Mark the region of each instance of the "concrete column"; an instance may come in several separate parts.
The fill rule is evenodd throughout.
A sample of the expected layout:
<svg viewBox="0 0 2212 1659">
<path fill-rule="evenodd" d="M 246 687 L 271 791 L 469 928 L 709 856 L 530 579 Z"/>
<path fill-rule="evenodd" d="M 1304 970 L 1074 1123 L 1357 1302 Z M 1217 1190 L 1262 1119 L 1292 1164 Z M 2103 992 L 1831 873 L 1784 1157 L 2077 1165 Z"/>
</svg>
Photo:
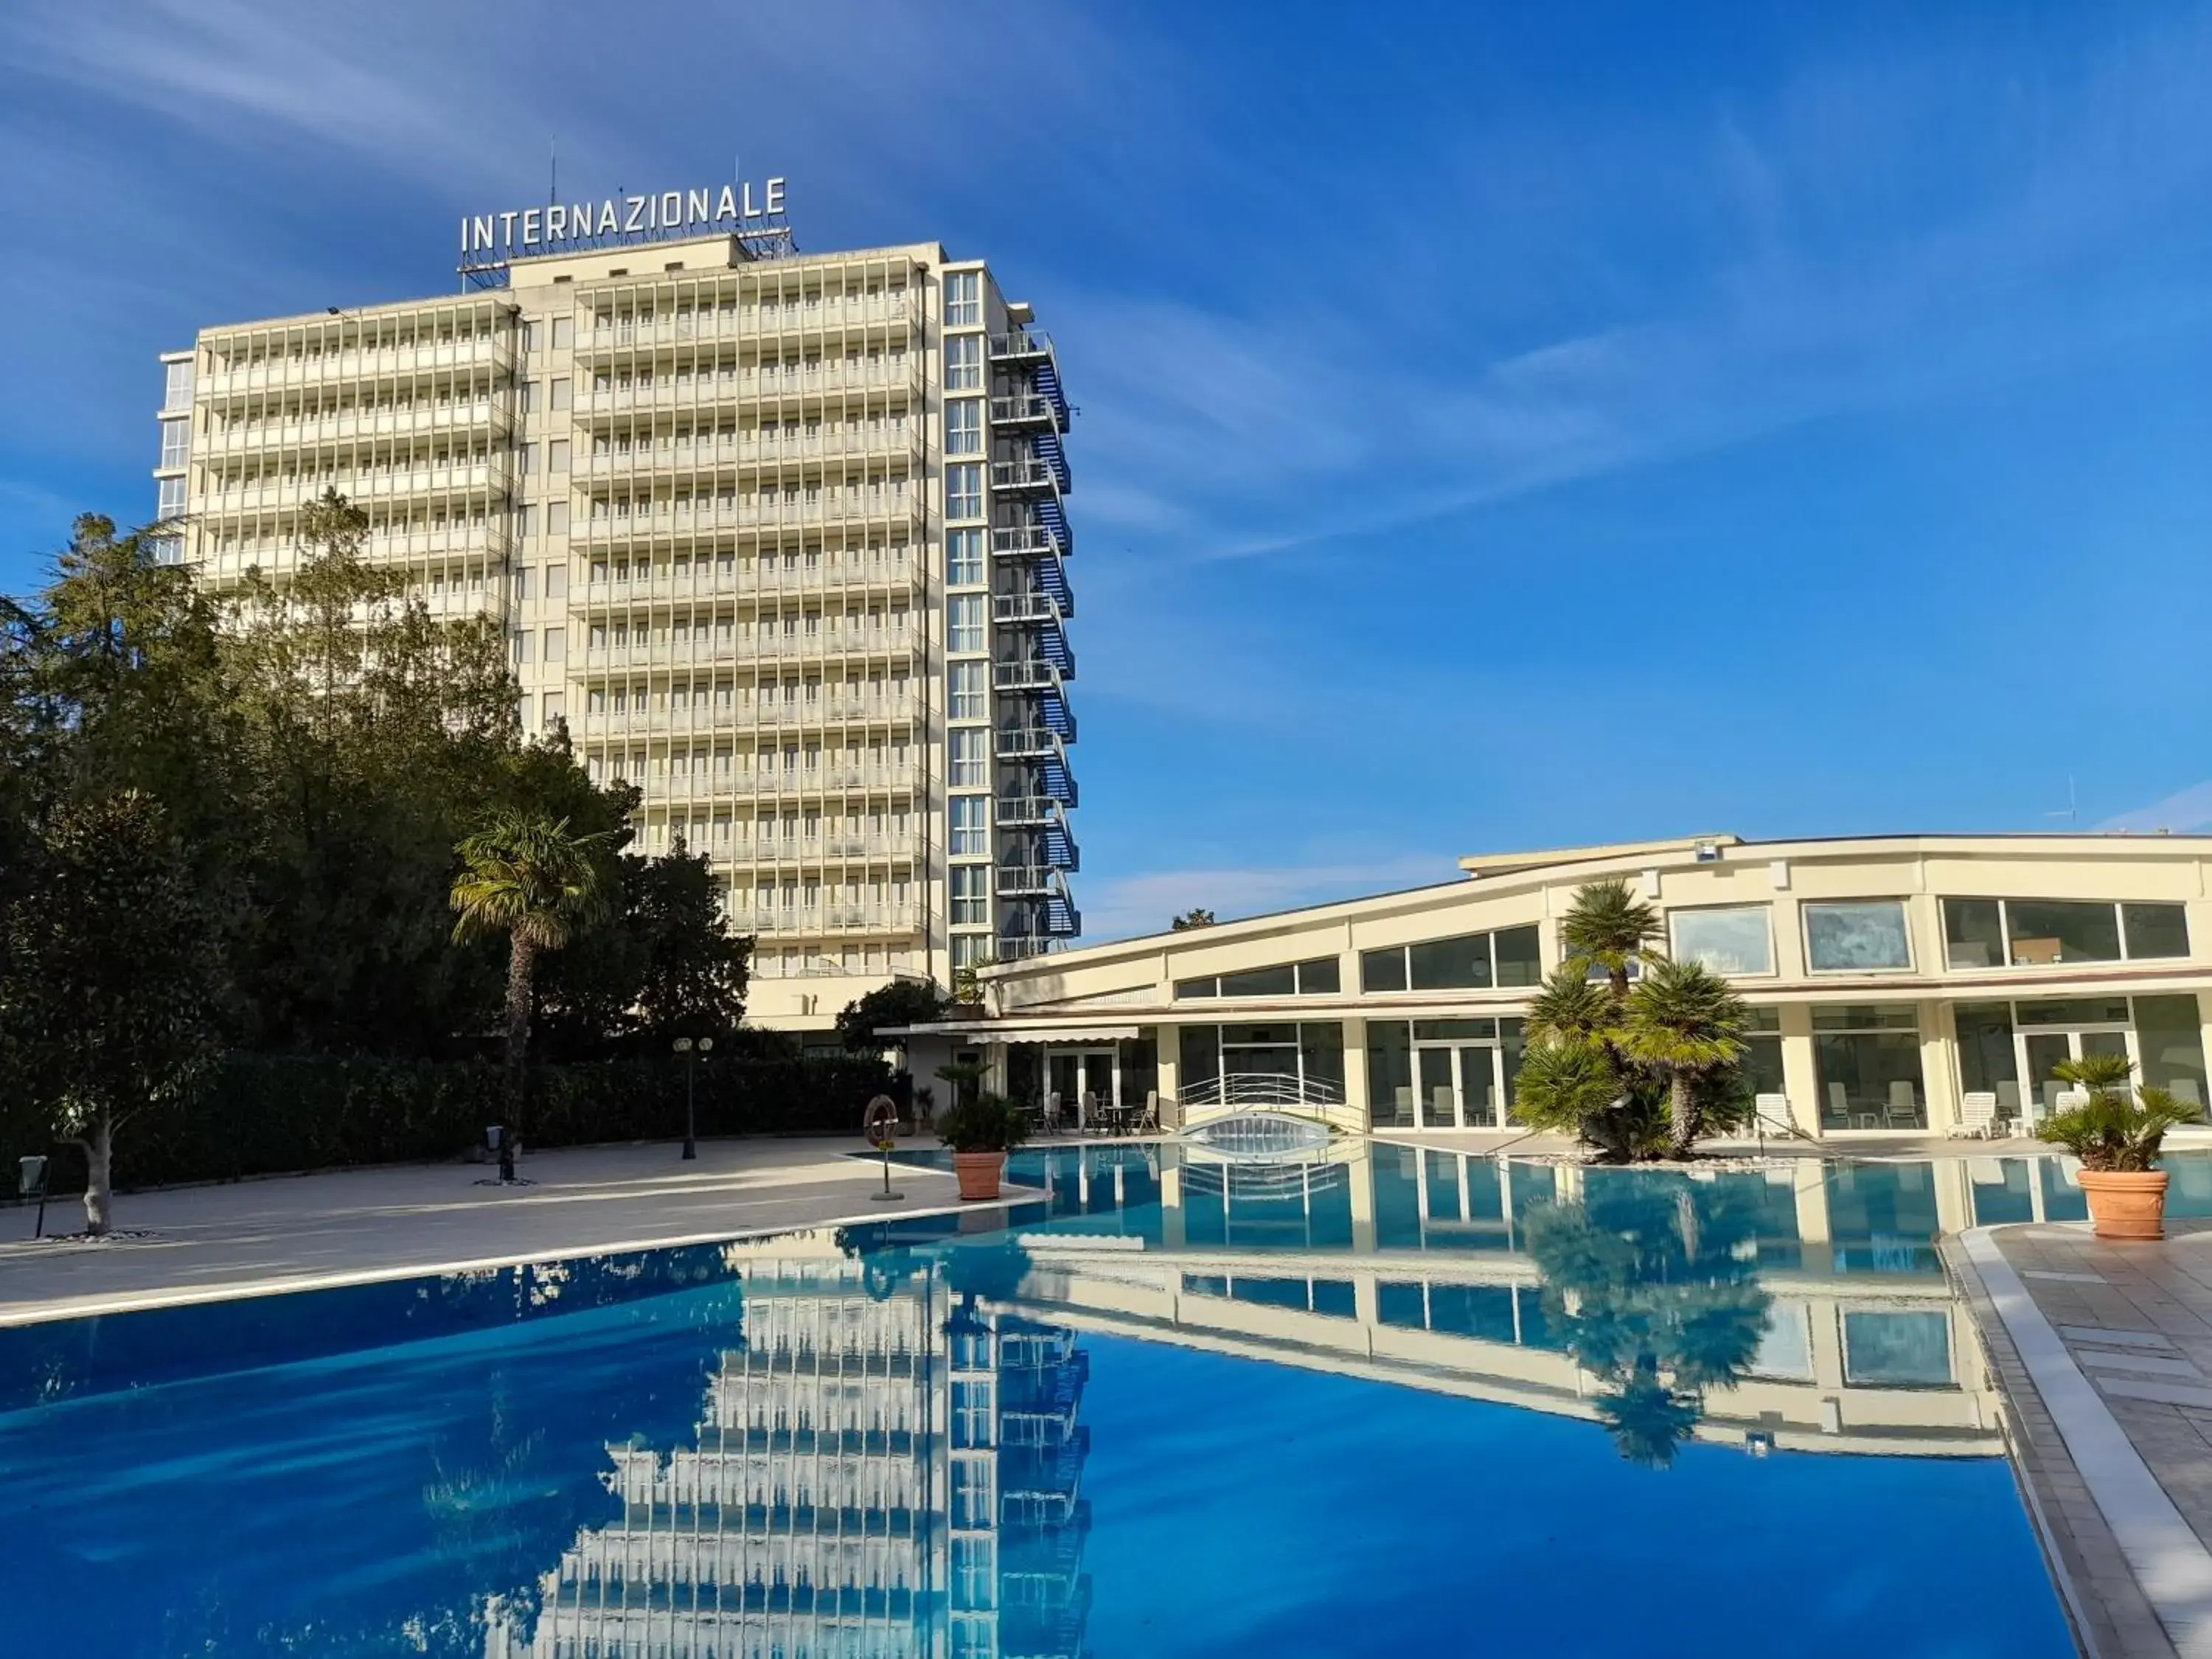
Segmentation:
<svg viewBox="0 0 2212 1659">
<path fill-rule="evenodd" d="M 1926 1100 L 1929 1132 L 1943 1135 L 1959 1120 L 1960 1106 L 1957 1076 L 1955 1018 L 1953 1005 L 1948 1001 L 1924 1002 L 1917 1006 L 1923 1086 Z"/>
<path fill-rule="evenodd" d="M 1368 1088 L 1364 1022 L 1355 1018 L 1343 1020 L 1343 1048 L 1345 1072 L 1345 1116 L 1351 1126 L 1363 1131 L 1371 1127 Z"/>
<path fill-rule="evenodd" d="M 1161 1098 L 1161 1127 L 1164 1130 L 1180 1129 L 1184 1121 L 1179 1097 L 1179 1033 L 1176 1027 L 1163 1026 L 1157 1029 L 1158 1085 Z"/>
<path fill-rule="evenodd" d="M 1374 1167 L 1371 1156 L 1364 1151 L 1348 1164 L 1347 1169 L 1353 1249 L 1370 1252 L 1376 1248 L 1374 1188 Z M 1373 1295 L 1370 1283 L 1369 1295 Z"/>
<path fill-rule="evenodd" d="M 1821 1134 L 1819 1076 L 1813 1044 L 1810 1006 L 1783 1004 L 1779 1011 L 1785 1089 L 1790 1100 L 1792 1120 L 1801 1133 L 1816 1139 Z"/>
</svg>

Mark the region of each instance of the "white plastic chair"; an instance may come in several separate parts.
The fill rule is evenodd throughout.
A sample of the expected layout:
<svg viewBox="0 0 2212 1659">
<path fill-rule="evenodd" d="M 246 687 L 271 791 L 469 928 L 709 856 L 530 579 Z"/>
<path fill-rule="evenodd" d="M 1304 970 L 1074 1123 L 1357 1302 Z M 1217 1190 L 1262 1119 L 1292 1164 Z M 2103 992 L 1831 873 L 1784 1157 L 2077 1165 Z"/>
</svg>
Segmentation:
<svg viewBox="0 0 2212 1659">
<path fill-rule="evenodd" d="M 1950 1132 L 1953 1137 L 1990 1139 L 1995 1133 L 1997 1112 L 1997 1097 L 1994 1091 L 1972 1091 L 1962 1095 L 1960 1117 Z"/>
<path fill-rule="evenodd" d="M 1916 1127 L 1920 1121 L 1920 1109 L 1914 1084 L 1904 1079 L 1896 1079 L 1889 1086 L 1885 1117 L 1887 1127 Z"/>
</svg>

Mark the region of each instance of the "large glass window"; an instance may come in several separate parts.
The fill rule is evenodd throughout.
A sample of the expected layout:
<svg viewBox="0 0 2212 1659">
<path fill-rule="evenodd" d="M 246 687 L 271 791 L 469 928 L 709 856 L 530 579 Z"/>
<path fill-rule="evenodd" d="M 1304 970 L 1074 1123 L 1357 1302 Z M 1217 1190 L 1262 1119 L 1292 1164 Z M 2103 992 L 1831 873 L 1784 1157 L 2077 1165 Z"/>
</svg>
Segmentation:
<svg viewBox="0 0 2212 1659">
<path fill-rule="evenodd" d="M 2047 965 L 2067 963 L 2184 957 L 2190 954 L 2185 907 L 2174 902 L 1948 898 L 1943 901 L 1947 963 L 1954 968 Z"/>
<path fill-rule="evenodd" d="M 2138 997 L 2133 1000 L 2135 1024 L 2141 1060 L 2140 1081 L 2169 1090 L 2185 1101 L 2203 1107 L 2208 1100 L 2206 1064 L 2197 999 L 2191 994 Z"/>
<path fill-rule="evenodd" d="M 1822 1126 L 1829 1129 L 1925 1129 L 1926 1110 L 1916 1013 L 1911 1006 L 1880 1005 L 1815 1008 L 1812 1014 Z"/>
<path fill-rule="evenodd" d="M 1768 1006 L 1756 1006 L 1747 1009 L 1746 1050 L 1740 1065 L 1745 1082 L 1753 1094 L 1786 1094 L 1778 1009 Z"/>
<path fill-rule="evenodd" d="M 949 783 L 955 787 L 981 787 L 988 785 L 991 734 L 982 727 L 954 728 L 948 735 Z"/>
<path fill-rule="evenodd" d="M 1845 1382 L 1852 1387 L 1945 1387 L 1953 1382 L 1948 1314 L 1937 1311 L 1845 1310 L 1843 1316 Z"/>
<path fill-rule="evenodd" d="M 983 517 L 982 469 L 979 463 L 960 463 L 945 467 L 946 514 L 949 519 L 972 519 Z"/>
<path fill-rule="evenodd" d="M 1954 1012 L 1962 1092 L 1985 1092 L 1996 1096 L 1999 1115 L 2007 1117 L 2017 1116 L 2021 1104 L 2012 1009 L 2008 1002 L 1960 1004 Z"/>
<path fill-rule="evenodd" d="M 194 364 L 188 360 L 165 364 L 165 385 L 164 408 L 173 410 L 188 406 L 192 400 L 194 380 Z"/>
<path fill-rule="evenodd" d="M 1697 963 L 1723 975 L 1766 975 L 1774 972 L 1769 906 L 1756 905 L 1677 911 L 1669 914 L 1673 951 L 1677 959 Z"/>
<path fill-rule="evenodd" d="M 953 926 L 985 926 L 989 922 L 988 908 L 990 868 L 987 866 L 952 866 L 950 871 L 951 893 L 951 921 Z"/>
<path fill-rule="evenodd" d="M 947 390 L 974 390 L 981 387 L 982 341 L 980 336 L 950 336 L 944 342 L 945 386 Z"/>
<path fill-rule="evenodd" d="M 981 453 L 983 449 L 982 405 L 981 399 L 959 399 L 948 402 L 945 406 L 945 448 L 946 455 L 970 455 Z"/>
<path fill-rule="evenodd" d="M 950 716 L 953 720 L 988 719 L 989 683 L 988 664 L 972 661 L 954 663 L 948 669 Z"/>
<path fill-rule="evenodd" d="M 1341 988 L 1338 963 L 1335 957 L 1322 957 L 1297 963 L 1267 967 L 1214 976 L 1195 977 L 1175 981 L 1174 994 L 1179 1000 L 1224 997 L 1309 995 L 1336 993 Z"/>
<path fill-rule="evenodd" d="M 946 535 L 947 559 L 947 583 L 951 586 L 980 586 L 985 580 L 981 529 L 950 530 Z"/>
<path fill-rule="evenodd" d="M 185 419 L 172 419 L 161 422 L 161 447 L 159 465 L 164 468 L 181 467 L 188 462 L 190 451 L 190 422 Z"/>
<path fill-rule="evenodd" d="M 976 326 L 981 322 L 980 295 L 980 272 L 948 272 L 944 278 L 943 299 L 945 324 L 951 327 Z"/>
<path fill-rule="evenodd" d="M 1369 1021 L 1365 1027 L 1370 1118 L 1374 1127 L 1412 1127 L 1415 1121 L 1415 1099 L 1410 1023 L 1403 1021 Z"/>
<path fill-rule="evenodd" d="M 1809 968 L 1815 971 L 1857 971 L 1909 969 L 1912 963 L 1905 906 L 1899 899 L 1875 901 L 1809 902 L 1802 907 Z"/>
<path fill-rule="evenodd" d="M 947 650 L 958 653 L 979 653 L 987 649 L 985 596 L 979 594 L 959 594 L 947 599 Z"/>
<path fill-rule="evenodd" d="M 1536 927 L 1530 926 L 1368 951 L 1361 953 L 1361 987 L 1365 992 L 1469 988 L 1537 984 L 1541 979 Z"/>
<path fill-rule="evenodd" d="M 177 477 L 159 479 L 157 488 L 157 517 L 165 520 L 176 518 L 184 513 L 186 502 L 185 479 Z"/>
<path fill-rule="evenodd" d="M 955 856 L 988 856 L 990 852 L 988 810 L 989 798 L 984 795 L 951 797 L 949 805 L 949 852 Z"/>
</svg>

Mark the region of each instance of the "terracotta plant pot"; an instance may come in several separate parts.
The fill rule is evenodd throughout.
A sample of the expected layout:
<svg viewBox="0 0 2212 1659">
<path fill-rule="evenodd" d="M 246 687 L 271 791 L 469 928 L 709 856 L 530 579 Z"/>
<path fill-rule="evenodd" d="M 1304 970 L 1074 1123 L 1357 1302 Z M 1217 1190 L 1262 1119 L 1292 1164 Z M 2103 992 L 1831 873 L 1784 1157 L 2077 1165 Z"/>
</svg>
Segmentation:
<svg viewBox="0 0 2212 1659">
<path fill-rule="evenodd" d="M 2079 1182 L 2087 1199 L 2096 1237 L 2107 1239 L 2150 1241 L 2164 1237 L 2163 1214 L 2169 1177 L 2166 1172 L 2094 1171 L 2085 1169 L 2079 1172 Z"/>
<path fill-rule="evenodd" d="M 963 1200 L 989 1200 L 999 1197 L 1006 1154 L 1001 1152 L 956 1152 L 954 1158 L 959 1195 Z"/>
</svg>

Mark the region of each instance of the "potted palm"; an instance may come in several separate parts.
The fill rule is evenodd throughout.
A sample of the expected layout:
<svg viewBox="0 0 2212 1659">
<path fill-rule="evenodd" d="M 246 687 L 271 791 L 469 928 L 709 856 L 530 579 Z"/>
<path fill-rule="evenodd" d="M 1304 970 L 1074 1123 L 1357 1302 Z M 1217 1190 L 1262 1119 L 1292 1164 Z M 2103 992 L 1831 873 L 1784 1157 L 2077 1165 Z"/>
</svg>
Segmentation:
<svg viewBox="0 0 2212 1659">
<path fill-rule="evenodd" d="M 1007 1152 L 1027 1138 L 1028 1124 L 1024 1115 L 1008 1098 L 988 1091 L 978 1090 L 964 1092 L 939 1114 L 936 1127 L 940 1139 L 952 1150 L 960 1195 L 963 1201 L 998 1198 Z"/>
<path fill-rule="evenodd" d="M 2039 1139 L 2063 1147 L 2081 1161 L 2080 1177 L 2098 1237 L 2152 1241 L 2164 1237 L 2163 1215 L 2169 1176 L 2154 1166 L 2168 1129 L 2198 1118 L 2198 1109 L 2155 1085 L 2131 1086 L 2132 1063 L 2124 1055 L 2096 1054 L 2056 1065 L 2053 1074 L 2086 1097 L 2080 1103 L 2053 1115 L 2036 1129 Z"/>
</svg>

